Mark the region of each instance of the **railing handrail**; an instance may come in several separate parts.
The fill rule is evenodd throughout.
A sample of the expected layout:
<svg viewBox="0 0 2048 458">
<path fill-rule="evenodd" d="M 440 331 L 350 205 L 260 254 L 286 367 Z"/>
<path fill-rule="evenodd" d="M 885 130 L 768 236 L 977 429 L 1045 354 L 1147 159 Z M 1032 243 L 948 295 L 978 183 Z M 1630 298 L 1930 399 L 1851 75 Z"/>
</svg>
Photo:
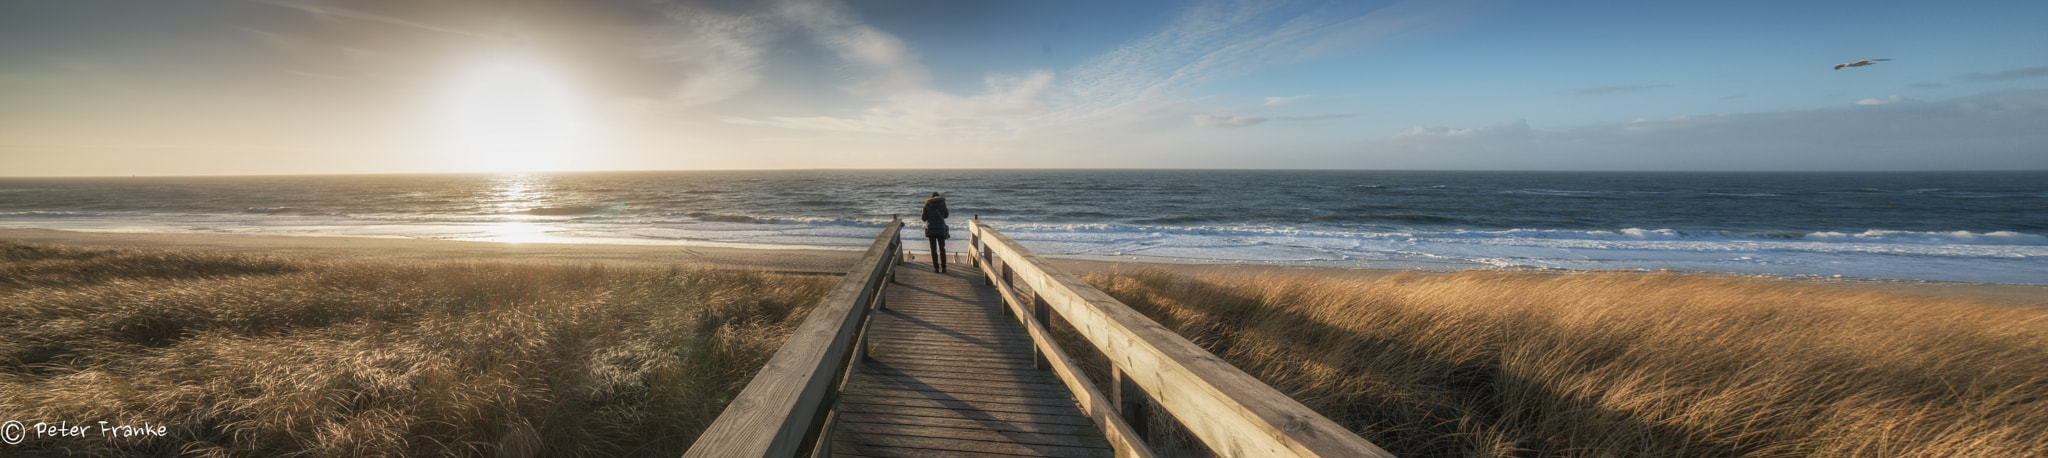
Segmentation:
<svg viewBox="0 0 2048 458">
<path fill-rule="evenodd" d="M 901 219 L 889 223 L 853 269 L 825 296 L 776 353 L 683 456 L 688 457 L 793 457 L 811 450 L 827 432 L 823 430 L 838 396 L 838 389 L 852 361 L 859 359 L 864 321 L 873 304 L 878 301 L 901 256 Z"/>
<path fill-rule="evenodd" d="M 1378 457 L 1394 456 L 1095 288 L 1049 265 L 1042 258 L 975 218 L 969 224 L 972 252 L 991 279 L 1020 280 L 1030 287 L 1035 305 L 1057 313 L 1110 361 L 1118 389 L 1132 384 L 1179 421 L 1211 450 L 1222 456 Z M 1000 259 L 1004 272 L 999 276 L 991 264 Z"/>
</svg>

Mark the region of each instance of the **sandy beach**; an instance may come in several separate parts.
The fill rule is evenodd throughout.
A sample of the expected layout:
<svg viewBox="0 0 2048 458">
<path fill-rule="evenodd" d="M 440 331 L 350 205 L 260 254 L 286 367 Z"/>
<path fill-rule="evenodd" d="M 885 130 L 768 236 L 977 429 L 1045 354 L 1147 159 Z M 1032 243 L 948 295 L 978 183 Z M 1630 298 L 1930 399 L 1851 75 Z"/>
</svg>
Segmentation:
<svg viewBox="0 0 2048 458">
<path fill-rule="evenodd" d="M 209 250 L 293 257 L 417 261 L 535 261 L 569 263 L 619 263 L 639 265 L 672 265 L 836 276 L 852 266 L 861 252 L 846 250 L 786 249 L 754 249 L 711 247 L 590 244 L 505 243 L 391 238 L 119 233 L 78 232 L 35 229 L 0 229 L 0 239 L 71 246 Z M 1782 281 L 1824 285 L 1854 291 L 1879 291 L 1925 297 L 1969 299 L 2033 306 L 2048 306 L 2048 286 L 2037 285 L 1850 279 L 1795 279 Z M 1195 263 L 1054 259 L 1054 264 L 1078 276 L 1098 271 L 1158 268 L 1181 274 L 1276 274 L 1336 278 L 1372 278 L 1404 272 L 1428 275 L 1446 271 L 1349 268 L 1255 264 Z M 1545 271 L 1543 275 L 1571 275 Z M 964 239 L 953 246 L 964 247 Z M 923 249 L 913 253 L 922 258 Z"/>
</svg>

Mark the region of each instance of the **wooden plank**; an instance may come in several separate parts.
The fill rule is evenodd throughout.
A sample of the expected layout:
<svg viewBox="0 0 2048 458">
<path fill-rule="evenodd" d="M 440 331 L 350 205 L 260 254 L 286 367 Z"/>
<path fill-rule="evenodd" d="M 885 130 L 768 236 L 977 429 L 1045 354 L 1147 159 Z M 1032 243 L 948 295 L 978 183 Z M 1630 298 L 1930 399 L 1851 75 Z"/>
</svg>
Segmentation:
<svg viewBox="0 0 2048 458">
<path fill-rule="evenodd" d="M 997 317 L 1001 316 L 999 308 L 992 304 L 985 305 L 979 304 L 937 304 L 921 300 L 908 299 L 901 301 L 893 302 L 888 310 L 891 316 L 936 314 L 972 317 Z"/>
<path fill-rule="evenodd" d="M 1072 398 L 1032 396 L 1000 393 L 974 393 L 895 389 L 885 387 L 863 386 L 850 386 L 841 392 L 849 396 L 853 395 L 897 397 L 939 400 L 955 400 L 971 402 L 983 402 L 1039 405 L 1059 407 L 1070 407 L 1074 405 Z"/>
<path fill-rule="evenodd" d="M 1029 344 L 1023 344 L 1004 342 L 1000 343 L 980 342 L 957 339 L 951 339 L 931 337 L 890 335 L 881 333 L 870 334 L 870 339 L 887 344 L 908 345 L 953 346 L 966 348 L 966 351 L 986 351 L 1028 353 L 1031 348 Z"/>
<path fill-rule="evenodd" d="M 991 402 L 937 399 L 848 394 L 841 397 L 840 402 L 877 405 L 890 405 L 908 407 L 936 408 L 985 412 L 1006 412 L 1042 415 L 1072 415 L 1078 412 L 1069 406 L 1050 406 L 1027 404 L 1014 404 L 1003 402 Z"/>
<path fill-rule="evenodd" d="M 1029 342 L 1020 340 L 1009 340 L 993 341 L 977 339 L 968 339 L 950 336 L 922 334 L 908 334 L 882 331 L 878 331 L 871 334 L 877 342 L 924 342 L 934 344 L 947 344 L 959 346 L 980 347 L 979 351 L 998 351 L 1013 350 L 1020 347 L 1025 349 L 1018 353 L 1028 353 L 1029 347 Z"/>
<path fill-rule="evenodd" d="M 1059 458 L 1108 458 L 1114 455 L 1109 449 L 1036 444 L 1024 444 L 1012 442 L 997 442 L 883 434 L 844 435 L 838 442 L 856 446 L 871 446 L 894 447 L 960 452 L 1052 457 Z M 857 449 L 854 453 L 863 453 Z"/>
<path fill-rule="evenodd" d="M 1085 435 L 1101 434 L 1094 426 L 1025 422 L 1012 422 L 946 417 L 938 417 L 903 415 L 886 415 L 852 412 L 842 412 L 840 418 L 844 422 L 852 422 L 930 426 L 1046 434 Z"/>
<path fill-rule="evenodd" d="M 1029 344 L 1030 340 L 1021 332 L 1013 333 L 978 332 L 974 331 L 942 332 L 924 330 L 877 328 L 870 330 L 875 336 L 935 339 L 950 339 L 991 344 Z"/>
<path fill-rule="evenodd" d="M 684 457 L 792 457 L 811 445 L 809 440 L 828 406 L 822 405 L 829 399 L 853 347 L 852 340 L 879 285 L 895 264 L 901 220 L 890 222 L 860 261 L 809 314 L 779 350 L 711 424 Z"/>
<path fill-rule="evenodd" d="M 932 360 L 960 360 L 1017 362 L 1028 365 L 1032 362 L 1028 357 L 1007 353 L 979 351 L 969 351 L 956 347 L 916 346 L 908 345 L 879 344 L 871 346 L 869 350 L 872 355 L 879 347 L 886 357 L 891 355 L 909 358 Z"/>
<path fill-rule="evenodd" d="M 869 368 L 877 373 L 893 375 L 926 376 L 942 377 L 946 378 L 1003 381 L 1016 380 L 1055 383 L 1055 378 L 1045 374 L 1037 374 L 1032 371 L 1016 371 L 972 370 L 939 366 L 920 366 L 906 367 L 896 366 L 883 368 Z"/>
<path fill-rule="evenodd" d="M 996 411 L 966 412 L 945 408 L 904 406 L 889 404 L 844 403 L 840 408 L 841 412 L 897 416 L 910 416 L 958 419 L 974 421 L 1004 422 L 1014 424 L 1040 424 L 1082 426 L 1092 426 L 1093 422 L 1087 417 L 1075 415 L 1054 415 Z"/>
<path fill-rule="evenodd" d="M 891 307 L 885 321 L 893 325 L 916 325 L 920 322 L 929 322 L 937 320 L 950 321 L 957 321 L 967 324 L 975 324 L 998 329 L 1008 322 L 1005 316 L 999 313 L 998 309 L 991 309 L 987 311 L 937 311 L 919 310 L 913 307 Z"/>
<path fill-rule="evenodd" d="M 941 322 L 947 329 L 932 329 L 921 326 L 889 323 L 885 320 L 874 324 L 871 329 L 876 332 L 885 332 L 915 334 L 933 334 L 960 337 L 997 338 L 1023 338 L 1024 334 L 1013 326 L 1003 327 L 981 327 L 977 325 L 953 322 Z"/>
<path fill-rule="evenodd" d="M 964 309 L 923 304 L 908 300 L 894 301 L 884 315 L 891 318 L 954 317 L 975 319 L 996 318 L 1002 317 L 999 309 L 993 306 L 969 308 Z"/>
<path fill-rule="evenodd" d="M 1031 365 L 1031 361 L 1016 354 L 982 351 L 968 351 L 956 348 L 938 348 L 915 346 L 895 346 L 884 344 L 869 347 L 870 352 L 880 349 L 881 354 L 870 356 L 871 359 L 886 361 L 897 359 L 942 362 L 962 361 L 967 362 L 998 363 Z"/>
<path fill-rule="evenodd" d="M 906 383 L 924 383 L 936 386 L 959 385 L 969 385 L 1005 389 L 1035 390 L 1059 392 L 1064 392 L 1063 387 L 1055 382 L 1048 380 L 1032 380 L 1028 381 L 1014 380 L 995 380 L 967 379 L 927 375 L 888 374 L 872 372 L 860 372 L 855 380 L 874 380 L 883 379 L 891 381 Z"/>
<path fill-rule="evenodd" d="M 976 426 L 963 428 L 925 425 L 908 425 L 892 423 L 868 423 L 853 421 L 842 422 L 841 432 L 856 434 L 883 434 L 942 438 L 994 442 L 1013 442 L 1025 444 L 1058 445 L 1067 447 L 1108 449 L 1108 442 L 1098 437 L 1069 434 L 1051 434 L 992 430 Z"/>
<path fill-rule="evenodd" d="M 913 448 L 880 446 L 850 443 L 842 441 L 834 441 L 832 451 L 834 456 L 873 458 L 1013 458 L 1024 455 L 983 453 Z"/>
<path fill-rule="evenodd" d="M 989 332 L 960 332 L 950 333 L 919 330 L 874 328 L 869 331 L 874 335 L 890 339 L 900 338 L 911 340 L 927 340 L 981 346 L 1001 346 L 1030 345 L 1030 340 L 1023 334 L 1005 334 Z"/>
<path fill-rule="evenodd" d="M 871 362 L 871 364 L 886 364 L 888 368 L 909 372 L 924 371 L 947 372 L 961 372 L 1008 376 L 1020 378 L 1043 378 L 1051 375 L 1030 367 L 1013 367 L 1009 368 L 991 367 L 980 367 L 952 364 L 945 362 L 912 361 L 904 361 Z"/>
<path fill-rule="evenodd" d="M 898 301 L 891 304 L 885 316 L 893 317 L 954 317 L 976 319 L 1001 318 L 1000 309 L 993 306 L 968 308 L 954 308 L 920 304 L 906 301 Z"/>
<path fill-rule="evenodd" d="M 1009 389 L 967 384 L 947 384 L 939 385 L 924 383 L 904 383 L 891 380 L 883 380 L 879 377 L 863 378 L 846 384 L 846 389 L 866 388 L 895 390 L 984 395 L 1003 395 L 1061 400 L 1072 403 L 1072 397 L 1063 391 Z"/>
<path fill-rule="evenodd" d="M 1036 370 L 1027 362 L 1022 363 L 1012 360 L 976 359 L 970 356 L 930 357 L 909 357 L 897 354 L 886 354 L 876 360 L 887 363 L 899 368 L 914 368 L 921 365 L 938 366 L 957 368 L 981 368 L 1014 371 L 1031 371 Z"/>
<path fill-rule="evenodd" d="M 1213 451 L 1224 456 L 1309 456 L 1392 457 L 1385 451 L 1264 384 L 1094 288 L 1054 268 L 1037 255 L 979 221 L 971 221 L 971 230 L 1017 281 L 1030 288 L 1144 391 L 1154 394 L 1159 406 L 1180 420 Z"/>
</svg>

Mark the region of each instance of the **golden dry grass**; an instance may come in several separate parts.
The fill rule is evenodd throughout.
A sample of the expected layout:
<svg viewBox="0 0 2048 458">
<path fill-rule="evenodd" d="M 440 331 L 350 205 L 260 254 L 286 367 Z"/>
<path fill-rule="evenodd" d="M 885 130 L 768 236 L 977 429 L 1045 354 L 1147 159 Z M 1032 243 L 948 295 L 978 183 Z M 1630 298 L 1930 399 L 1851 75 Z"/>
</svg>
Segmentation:
<svg viewBox="0 0 2048 458">
<path fill-rule="evenodd" d="M 35 454 L 247 456 L 540 455 L 608 456 L 680 455 L 759 368 L 834 281 L 830 279 L 725 271 L 530 264 L 333 262 L 196 252 L 64 248 L 0 241 L 0 415 L 0 420 L 167 425 L 167 438 L 35 438 L 20 445 L 0 445 L 0 455 Z"/>
<path fill-rule="evenodd" d="M 1349 280 L 1284 276 L 1180 276 L 1157 270 L 1090 274 L 1087 281 L 1323 414 L 1400 456 L 1533 456 L 1994 457 L 2048 456 L 2048 309 L 1869 293 L 1758 279 L 1630 273 L 1545 274 L 1478 272 Z"/>
</svg>

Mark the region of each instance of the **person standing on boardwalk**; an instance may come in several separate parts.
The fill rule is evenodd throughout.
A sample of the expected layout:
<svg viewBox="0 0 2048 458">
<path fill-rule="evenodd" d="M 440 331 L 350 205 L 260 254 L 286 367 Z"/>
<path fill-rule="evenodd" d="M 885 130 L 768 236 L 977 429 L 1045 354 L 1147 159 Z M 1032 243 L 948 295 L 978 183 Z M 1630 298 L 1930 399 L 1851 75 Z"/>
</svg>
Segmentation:
<svg viewBox="0 0 2048 458">
<path fill-rule="evenodd" d="M 928 223 L 924 233 L 931 243 L 931 249 L 935 270 L 942 273 L 946 271 L 945 240 L 949 238 L 949 230 L 944 221 L 949 215 L 944 197 L 939 192 L 933 192 L 931 197 L 925 200 L 920 219 Z"/>
</svg>

